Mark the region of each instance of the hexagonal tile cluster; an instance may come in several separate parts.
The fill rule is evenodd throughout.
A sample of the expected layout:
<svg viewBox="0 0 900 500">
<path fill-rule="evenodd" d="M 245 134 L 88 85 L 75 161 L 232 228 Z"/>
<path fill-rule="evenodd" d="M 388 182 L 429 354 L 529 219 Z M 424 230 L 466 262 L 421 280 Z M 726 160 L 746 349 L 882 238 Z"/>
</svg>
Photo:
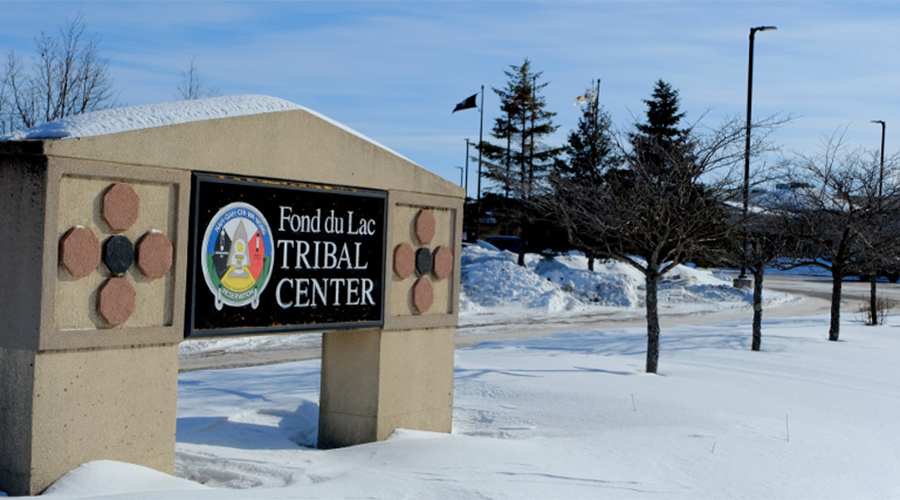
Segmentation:
<svg viewBox="0 0 900 500">
<path fill-rule="evenodd" d="M 135 245 L 125 235 L 112 235 L 101 244 L 91 229 L 79 225 L 68 230 L 60 240 L 59 253 L 60 264 L 72 277 L 79 278 L 87 276 L 96 270 L 102 260 L 111 275 L 98 289 L 96 304 L 97 312 L 109 326 L 121 325 L 134 313 L 136 305 L 136 290 L 124 274 L 135 262 L 140 273 L 149 279 L 160 279 L 171 269 L 173 262 L 173 248 L 167 237 L 159 231 L 151 230 L 144 234 Z M 123 232 L 132 227 L 139 219 L 140 199 L 130 184 L 114 183 L 104 192 L 101 202 L 100 216 L 112 232 Z"/>
<path fill-rule="evenodd" d="M 414 223 L 414 235 L 421 248 L 415 249 L 410 243 L 404 242 L 397 245 L 394 250 L 393 259 L 393 266 L 394 272 L 400 279 L 406 279 L 415 273 L 418 278 L 411 287 L 412 301 L 416 313 L 422 314 L 428 311 L 433 304 L 434 292 L 430 276 L 438 281 L 445 279 L 452 273 L 454 259 L 452 250 L 445 246 L 438 246 L 433 252 L 427 246 L 435 236 L 436 222 L 434 214 L 431 210 L 423 209 L 417 213 Z"/>
</svg>

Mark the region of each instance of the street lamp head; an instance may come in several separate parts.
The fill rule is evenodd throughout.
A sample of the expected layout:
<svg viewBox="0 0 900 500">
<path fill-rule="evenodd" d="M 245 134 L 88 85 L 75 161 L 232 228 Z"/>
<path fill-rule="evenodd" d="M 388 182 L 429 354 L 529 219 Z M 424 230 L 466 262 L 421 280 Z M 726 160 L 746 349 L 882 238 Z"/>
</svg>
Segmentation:
<svg viewBox="0 0 900 500">
<path fill-rule="evenodd" d="M 885 121 L 881 120 L 872 120 L 871 123 L 876 123 L 880 124 L 884 126 L 885 125 Z"/>
<path fill-rule="evenodd" d="M 764 31 L 777 30 L 777 27 L 773 26 L 762 26 L 754 28 L 753 27 L 754 30 L 759 31 Z"/>
</svg>

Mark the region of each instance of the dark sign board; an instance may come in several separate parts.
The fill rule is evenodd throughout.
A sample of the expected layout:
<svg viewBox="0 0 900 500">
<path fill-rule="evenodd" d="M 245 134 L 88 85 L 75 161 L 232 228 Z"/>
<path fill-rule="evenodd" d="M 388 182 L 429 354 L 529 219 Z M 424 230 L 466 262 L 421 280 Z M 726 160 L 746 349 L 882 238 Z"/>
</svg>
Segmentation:
<svg viewBox="0 0 900 500">
<path fill-rule="evenodd" d="M 203 173 L 194 173 L 192 183 L 191 234 L 185 336 L 204 336 L 381 326 L 383 322 L 386 213 L 386 192 Z"/>
</svg>

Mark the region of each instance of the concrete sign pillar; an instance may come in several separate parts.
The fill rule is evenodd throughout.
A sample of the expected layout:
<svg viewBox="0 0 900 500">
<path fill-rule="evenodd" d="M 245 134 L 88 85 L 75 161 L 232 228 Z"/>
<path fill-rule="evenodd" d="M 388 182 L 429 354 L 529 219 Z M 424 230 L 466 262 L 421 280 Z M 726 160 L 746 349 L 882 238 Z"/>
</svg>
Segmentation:
<svg viewBox="0 0 900 500">
<path fill-rule="evenodd" d="M 462 217 L 457 200 L 409 193 L 395 193 L 389 200 L 387 285 L 388 313 L 383 328 L 357 332 L 326 332 L 323 337 L 319 437 L 319 448 L 334 447 L 386 439 L 397 427 L 450 433 L 453 401 L 453 361 L 458 305 L 458 270 Z"/>
<path fill-rule="evenodd" d="M 189 173 L 131 165 L 127 168 L 107 163 L 46 155 L 40 142 L 0 144 L 0 232 L 9 243 L 0 252 L 9 279 L 0 291 L 0 489 L 12 494 L 37 494 L 74 466 L 100 457 L 145 465 L 170 473 L 173 469 L 177 387 L 178 344 L 183 337 L 185 258 L 186 244 L 179 228 L 187 223 Z M 136 253 L 156 271 L 134 264 Z"/>
<path fill-rule="evenodd" d="M 319 443 L 322 448 L 383 440 L 397 427 L 450 432 L 452 409 L 454 333 L 457 322 L 463 190 L 386 149 L 306 109 L 194 122 L 83 138 L 0 142 L 0 232 L 4 237 L 0 258 L 6 279 L 0 290 L 0 490 L 15 495 L 38 494 L 68 471 L 87 461 L 106 459 L 135 463 L 170 473 L 174 467 L 178 348 L 185 335 L 240 335 L 268 332 L 324 331 Z M 386 213 L 360 222 L 360 208 L 346 209 L 343 218 L 356 232 L 331 238 L 313 225 L 316 206 L 302 204 L 312 198 L 325 205 L 342 193 L 369 193 Z M 201 219 L 216 216 L 246 218 L 240 229 L 223 219 L 218 227 L 231 251 L 202 248 Z M 242 180 L 198 205 L 198 183 L 205 179 Z M 296 249 L 316 248 L 338 251 L 332 268 L 302 260 Z M 276 189 L 277 207 L 243 199 L 255 184 Z M 307 310 L 310 298 L 326 300 L 325 283 L 344 287 L 332 290 L 331 309 Z M 235 317 L 252 318 L 251 325 L 230 320 Z"/>
</svg>

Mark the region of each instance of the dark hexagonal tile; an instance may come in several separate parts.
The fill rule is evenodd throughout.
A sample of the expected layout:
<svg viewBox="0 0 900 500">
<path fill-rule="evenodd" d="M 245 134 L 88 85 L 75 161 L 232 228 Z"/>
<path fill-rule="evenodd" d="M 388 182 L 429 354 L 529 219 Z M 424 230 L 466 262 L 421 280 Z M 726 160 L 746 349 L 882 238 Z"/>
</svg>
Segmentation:
<svg viewBox="0 0 900 500">
<path fill-rule="evenodd" d="M 110 272 L 114 275 L 121 275 L 129 268 L 134 261 L 134 247 L 131 242 L 127 237 L 119 235 L 110 237 L 104 242 L 103 249 L 103 260 Z"/>
</svg>

